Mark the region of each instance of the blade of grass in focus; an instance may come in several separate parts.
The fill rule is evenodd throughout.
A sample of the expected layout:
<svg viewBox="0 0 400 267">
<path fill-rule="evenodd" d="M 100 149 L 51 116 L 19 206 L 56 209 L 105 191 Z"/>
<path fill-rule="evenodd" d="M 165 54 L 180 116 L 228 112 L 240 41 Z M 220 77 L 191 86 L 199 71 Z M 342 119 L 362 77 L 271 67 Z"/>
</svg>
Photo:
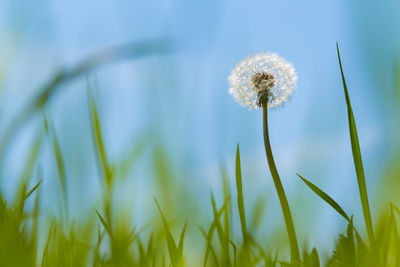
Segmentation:
<svg viewBox="0 0 400 267">
<path fill-rule="evenodd" d="M 328 204 L 333 208 L 344 218 L 350 223 L 352 221 L 351 219 L 342 208 L 335 200 L 322 190 L 318 187 L 297 173 L 297 174 L 307 186 L 321 198 Z M 356 234 L 357 241 L 362 251 L 365 251 L 366 249 L 365 245 L 361 237 L 356 229 L 354 227 L 354 230 Z M 351 225 L 353 225 L 352 222 Z"/>
<path fill-rule="evenodd" d="M 356 171 L 359 190 L 364 217 L 366 227 L 368 236 L 372 247 L 376 246 L 375 245 L 375 240 L 373 231 L 372 220 L 367 192 L 367 188 L 365 178 L 359 142 L 355 121 L 354 116 L 346 83 L 343 70 L 338 43 L 337 44 L 337 52 L 340 69 L 342 80 L 345 96 L 347 106 L 350 137 L 354 163 Z"/>
<path fill-rule="evenodd" d="M 338 203 L 327 194 L 315 185 L 301 176 L 300 174 L 297 174 L 308 187 L 313 191 L 326 202 L 333 208 L 348 221 L 350 222 L 350 218 L 341 207 Z"/>
</svg>

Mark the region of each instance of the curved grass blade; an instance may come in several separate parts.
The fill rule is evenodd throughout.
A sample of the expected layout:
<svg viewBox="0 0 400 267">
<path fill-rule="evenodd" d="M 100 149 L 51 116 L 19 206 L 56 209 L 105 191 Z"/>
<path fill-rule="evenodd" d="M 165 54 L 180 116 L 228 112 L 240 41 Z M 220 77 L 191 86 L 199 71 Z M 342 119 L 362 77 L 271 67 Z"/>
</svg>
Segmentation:
<svg viewBox="0 0 400 267">
<path fill-rule="evenodd" d="M 12 121 L 10 125 L 6 129 L 5 133 L 0 140 L 0 159 L 2 159 L 4 150 L 9 146 L 11 139 L 20 128 L 27 122 L 41 109 L 46 105 L 49 100 L 61 87 L 61 85 L 69 82 L 99 67 L 115 62 L 127 59 L 133 59 L 156 54 L 164 54 L 172 52 L 171 44 L 169 38 L 158 38 L 160 39 L 147 40 L 139 42 L 130 43 L 105 49 L 86 58 L 81 61 L 74 66 L 69 68 L 60 68 L 43 87 L 37 97 L 32 100 Z"/>
<path fill-rule="evenodd" d="M 342 65 L 340 55 L 338 43 L 337 44 L 337 52 L 340 69 L 343 85 L 347 107 L 348 115 L 349 128 L 353 158 L 356 171 L 359 190 L 365 223 L 369 239 L 373 247 L 375 246 L 375 242 L 372 223 L 371 215 L 368 198 L 364 171 L 361 154 L 358 136 L 354 116 L 353 111 L 351 106 L 350 99 L 345 79 Z"/>
<path fill-rule="evenodd" d="M 327 194 L 318 187 L 297 173 L 297 174 L 310 189 L 314 192 L 326 202 L 333 208 L 352 225 L 356 234 L 357 241 L 360 247 L 361 251 L 365 252 L 366 254 L 366 247 L 362 239 L 352 222 L 352 220 L 345 212 L 337 202 Z"/>
<path fill-rule="evenodd" d="M 336 201 L 318 187 L 309 181 L 307 180 L 299 174 L 297 172 L 297 174 L 308 187 L 320 197 L 333 208 L 342 216 L 349 222 L 350 222 L 350 218 Z"/>
</svg>

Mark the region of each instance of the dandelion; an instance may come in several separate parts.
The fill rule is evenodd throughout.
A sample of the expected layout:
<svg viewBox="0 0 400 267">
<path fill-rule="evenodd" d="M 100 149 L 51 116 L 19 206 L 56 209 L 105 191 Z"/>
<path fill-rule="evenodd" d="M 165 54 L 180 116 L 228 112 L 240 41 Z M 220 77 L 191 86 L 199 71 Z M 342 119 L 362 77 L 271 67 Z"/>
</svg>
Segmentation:
<svg viewBox="0 0 400 267">
<path fill-rule="evenodd" d="M 240 105 L 256 109 L 262 107 L 264 103 L 270 108 L 278 106 L 287 101 L 294 90 L 297 80 L 297 76 L 293 65 L 286 61 L 285 59 L 274 53 L 262 53 L 252 57 L 246 58 L 236 65 L 229 78 L 229 82 L 231 86 L 229 90 L 230 93 Z"/>
<path fill-rule="evenodd" d="M 243 60 L 235 66 L 229 78 L 230 87 L 229 92 L 240 105 L 249 107 L 254 109 L 263 108 L 263 122 L 264 142 L 267 159 L 272 178 L 276 189 L 282 210 L 289 239 L 291 254 L 291 261 L 297 265 L 300 261 L 300 255 L 293 221 L 291 213 L 284 189 L 275 164 L 269 139 L 268 122 L 268 108 L 276 107 L 287 101 L 294 90 L 297 81 L 297 77 L 294 66 L 278 55 L 273 53 L 265 54 L 264 53 Z"/>
</svg>

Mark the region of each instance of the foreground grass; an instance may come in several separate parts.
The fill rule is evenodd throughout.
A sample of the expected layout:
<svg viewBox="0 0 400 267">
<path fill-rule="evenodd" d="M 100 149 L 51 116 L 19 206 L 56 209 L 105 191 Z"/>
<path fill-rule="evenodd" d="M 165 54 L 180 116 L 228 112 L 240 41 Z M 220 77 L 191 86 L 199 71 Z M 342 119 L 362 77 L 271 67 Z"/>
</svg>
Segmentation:
<svg viewBox="0 0 400 267">
<path fill-rule="evenodd" d="M 92 133 L 98 166 L 101 174 L 103 199 L 100 208 L 92 212 L 97 219 L 78 223 L 71 223 L 68 212 L 66 172 L 59 140 L 51 123 L 47 118 L 43 118 L 45 134 L 39 134 L 34 141 L 23 172 L 15 199 L 8 204 L 0 193 L 0 266 L 242 266 L 400 266 L 400 239 L 396 217 L 400 216 L 400 209 L 392 204 L 384 216 L 378 219 L 374 229 L 368 198 L 360 149 L 354 117 L 338 51 L 339 60 L 347 106 L 350 136 L 365 224 L 368 239 L 361 235 L 353 223 L 353 218 L 332 198 L 320 188 L 299 174 L 300 179 L 320 198 L 329 205 L 348 222 L 347 230 L 337 237 L 335 248 L 327 259 L 322 259 L 318 247 L 308 251 L 302 251 L 301 262 L 290 262 L 285 258 L 274 252 L 274 245 L 257 237 L 253 228 L 260 227 L 257 222 L 261 212 L 256 207 L 250 224 L 245 206 L 239 145 L 237 149 L 235 175 L 236 186 L 229 185 L 226 170 L 222 171 L 224 201 L 219 206 L 214 196 L 210 196 L 210 214 L 213 219 L 206 224 L 195 226 L 193 221 L 174 220 L 168 212 L 169 198 L 154 199 L 154 207 L 159 213 L 158 224 L 152 223 L 141 229 L 136 228 L 133 223 L 123 223 L 124 219 L 115 212 L 114 200 L 116 177 L 115 166 L 110 160 L 104 143 L 101 122 L 94 98 L 89 89 L 89 108 L 91 119 Z M 41 181 L 28 188 L 42 143 L 45 138 L 50 142 L 56 161 L 61 190 L 61 216 L 45 221 L 41 220 L 42 213 L 40 199 L 44 192 L 40 190 Z M 163 152 L 156 151 L 156 168 L 160 177 L 164 177 L 161 183 L 165 196 L 171 193 L 168 184 L 172 182 L 168 174 Z M 197 231 L 199 239 L 195 240 L 196 250 L 184 247 L 189 234 Z M 232 220 L 240 220 L 240 233 L 232 233 Z M 41 237 L 39 228 L 44 224 L 47 229 L 45 238 Z M 231 200 L 231 187 L 236 189 L 237 201 Z M 40 106 L 32 105 L 35 112 L 46 103 L 40 102 Z M 232 218 L 233 209 L 237 210 L 239 218 Z M 139 144 L 134 154 L 142 149 Z M 34 204 L 28 207 L 27 202 Z"/>
</svg>

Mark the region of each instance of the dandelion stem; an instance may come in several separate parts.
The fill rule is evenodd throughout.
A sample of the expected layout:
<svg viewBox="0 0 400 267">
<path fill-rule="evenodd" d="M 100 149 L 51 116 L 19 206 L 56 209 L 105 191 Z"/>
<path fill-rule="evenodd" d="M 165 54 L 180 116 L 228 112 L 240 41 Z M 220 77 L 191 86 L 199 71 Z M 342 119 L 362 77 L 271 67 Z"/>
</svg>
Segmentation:
<svg viewBox="0 0 400 267">
<path fill-rule="evenodd" d="M 288 202 L 277 170 L 273 156 L 271 147 L 269 139 L 268 124 L 268 109 L 267 105 L 263 105 L 263 123 L 264 141 L 267 159 L 270 170 L 280 203 L 282 209 L 287 231 L 290 245 L 291 257 L 291 261 L 294 263 L 300 263 L 300 258 L 298 245 L 295 230 L 293 221 Z"/>
</svg>

